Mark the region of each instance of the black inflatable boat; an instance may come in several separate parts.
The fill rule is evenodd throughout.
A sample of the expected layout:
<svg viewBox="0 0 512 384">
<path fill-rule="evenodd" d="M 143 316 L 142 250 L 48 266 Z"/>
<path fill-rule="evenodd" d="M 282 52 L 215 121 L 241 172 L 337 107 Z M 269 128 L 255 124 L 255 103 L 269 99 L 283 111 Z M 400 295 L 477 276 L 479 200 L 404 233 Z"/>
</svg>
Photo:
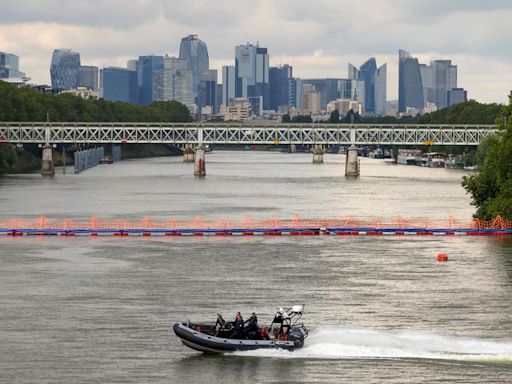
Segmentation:
<svg viewBox="0 0 512 384">
<path fill-rule="evenodd" d="M 286 309 L 280 308 L 275 315 L 270 327 L 257 327 L 257 329 L 248 329 L 241 334 L 234 331 L 233 323 L 224 321 L 221 315 L 217 315 L 217 321 L 213 323 L 193 323 L 189 322 L 176 323 L 173 328 L 174 332 L 181 340 L 183 344 L 197 351 L 216 353 L 224 353 L 262 349 L 283 349 L 292 351 L 302 347 L 308 332 L 303 324 L 298 324 L 298 320 L 302 317 L 304 305 L 296 305 Z"/>
</svg>

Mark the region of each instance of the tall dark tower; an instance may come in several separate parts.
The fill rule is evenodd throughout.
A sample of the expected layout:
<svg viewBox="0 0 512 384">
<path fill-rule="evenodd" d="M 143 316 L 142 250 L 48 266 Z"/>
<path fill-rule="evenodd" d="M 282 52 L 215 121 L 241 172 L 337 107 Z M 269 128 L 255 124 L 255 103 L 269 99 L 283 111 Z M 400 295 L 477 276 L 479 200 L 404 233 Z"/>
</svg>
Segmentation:
<svg viewBox="0 0 512 384">
<path fill-rule="evenodd" d="M 419 109 L 424 109 L 424 99 L 423 84 L 418 59 L 411 57 L 409 53 L 403 50 L 399 50 L 399 112 L 406 112 L 407 107 L 413 107 Z"/>
</svg>

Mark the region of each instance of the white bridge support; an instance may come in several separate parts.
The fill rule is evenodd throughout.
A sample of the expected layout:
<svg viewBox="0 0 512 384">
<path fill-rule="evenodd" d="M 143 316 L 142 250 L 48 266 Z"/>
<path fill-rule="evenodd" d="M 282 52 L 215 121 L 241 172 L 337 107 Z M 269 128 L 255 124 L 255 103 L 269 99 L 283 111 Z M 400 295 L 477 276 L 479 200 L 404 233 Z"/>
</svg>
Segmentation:
<svg viewBox="0 0 512 384">
<path fill-rule="evenodd" d="M 346 153 L 345 174 L 346 177 L 358 177 L 360 174 L 360 165 L 358 155 L 358 151 L 356 146 L 357 136 L 356 127 L 352 126 L 350 130 L 350 134 L 351 144 Z"/>
<path fill-rule="evenodd" d="M 41 175 L 44 176 L 54 176 L 55 172 L 54 170 L 54 166 L 52 150 L 52 146 L 48 144 L 45 144 L 42 148 L 42 158 Z"/>
<path fill-rule="evenodd" d="M 313 163 L 318 164 L 322 164 L 324 161 L 324 149 L 319 145 L 315 145 L 313 149 Z"/>
<path fill-rule="evenodd" d="M 346 154 L 345 175 L 345 176 L 350 177 L 356 177 L 360 175 L 360 167 L 357 148 L 355 145 L 351 145 L 347 150 Z"/>
</svg>

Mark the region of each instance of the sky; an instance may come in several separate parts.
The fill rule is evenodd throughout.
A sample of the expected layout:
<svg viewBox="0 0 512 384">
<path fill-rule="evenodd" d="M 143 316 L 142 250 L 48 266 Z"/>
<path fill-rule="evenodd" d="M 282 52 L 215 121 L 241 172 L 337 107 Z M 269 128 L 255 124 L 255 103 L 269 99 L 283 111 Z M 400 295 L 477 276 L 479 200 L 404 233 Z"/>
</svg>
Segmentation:
<svg viewBox="0 0 512 384">
<path fill-rule="evenodd" d="M 142 55 L 178 55 L 181 37 L 194 33 L 209 46 L 210 68 L 220 70 L 222 65 L 234 65 L 234 47 L 249 42 L 269 49 L 271 67 L 288 63 L 293 66 L 294 76 L 303 78 L 326 77 L 346 78 L 348 63 L 359 66 L 371 56 L 376 57 L 378 66 L 388 63 L 388 100 L 398 99 L 398 49 L 405 49 L 424 63 L 439 59 L 451 59 L 458 68 L 458 86 L 468 90 L 468 97 L 483 102 L 506 103 L 512 86 L 512 0 L 504 0 L 270 0 L 0 0 L 0 50 L 20 56 L 20 68 L 36 83 L 50 83 L 49 70 L 52 51 L 56 48 L 70 48 L 80 53 L 82 65 L 113 66 L 126 66 L 126 61 Z"/>
</svg>

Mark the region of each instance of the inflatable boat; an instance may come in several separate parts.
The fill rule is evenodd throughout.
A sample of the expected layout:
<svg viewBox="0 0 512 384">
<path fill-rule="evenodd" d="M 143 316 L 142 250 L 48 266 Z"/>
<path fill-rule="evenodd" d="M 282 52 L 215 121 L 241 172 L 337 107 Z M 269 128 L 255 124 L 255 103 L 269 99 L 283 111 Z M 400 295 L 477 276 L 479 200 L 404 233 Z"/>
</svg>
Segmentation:
<svg viewBox="0 0 512 384">
<path fill-rule="evenodd" d="M 295 305 L 287 309 L 279 308 L 276 313 L 272 322 L 268 328 L 256 326 L 245 328 L 243 332 L 237 332 L 234 328 L 234 322 L 226 322 L 219 313 L 217 319 L 216 323 L 193 323 L 189 321 L 174 324 L 173 329 L 177 337 L 181 340 L 183 344 L 197 351 L 213 353 L 227 353 L 239 351 L 246 351 L 260 349 L 282 349 L 292 351 L 302 347 L 308 334 L 306 327 L 298 322 L 303 314 L 304 305 Z"/>
</svg>

